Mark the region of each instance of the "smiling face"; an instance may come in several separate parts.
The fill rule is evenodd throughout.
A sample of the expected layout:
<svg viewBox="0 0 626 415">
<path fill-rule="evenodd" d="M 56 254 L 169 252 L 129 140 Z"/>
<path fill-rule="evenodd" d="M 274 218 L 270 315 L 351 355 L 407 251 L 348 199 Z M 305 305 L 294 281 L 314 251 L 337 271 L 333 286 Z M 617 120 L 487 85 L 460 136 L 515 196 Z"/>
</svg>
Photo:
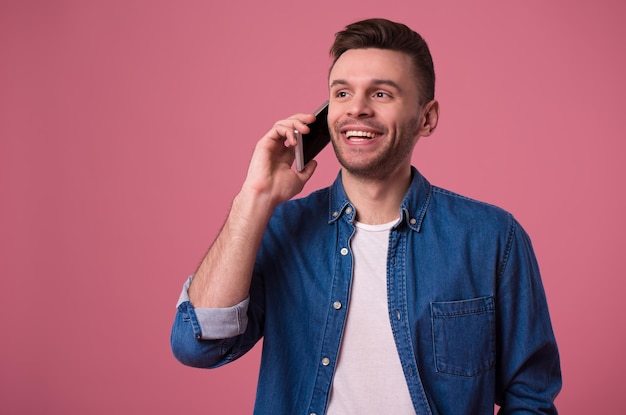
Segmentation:
<svg viewBox="0 0 626 415">
<path fill-rule="evenodd" d="M 420 95 L 413 64 L 409 56 L 405 53 L 391 50 L 370 48 L 349 50 L 342 54 L 331 69 L 329 78 L 330 98 L 328 121 L 331 132 L 332 141 L 338 160 L 348 173 L 365 178 L 384 179 L 399 169 L 410 169 L 412 151 L 420 136 L 429 135 L 433 128 L 425 128 L 428 111 L 435 101 L 420 106 Z"/>
</svg>

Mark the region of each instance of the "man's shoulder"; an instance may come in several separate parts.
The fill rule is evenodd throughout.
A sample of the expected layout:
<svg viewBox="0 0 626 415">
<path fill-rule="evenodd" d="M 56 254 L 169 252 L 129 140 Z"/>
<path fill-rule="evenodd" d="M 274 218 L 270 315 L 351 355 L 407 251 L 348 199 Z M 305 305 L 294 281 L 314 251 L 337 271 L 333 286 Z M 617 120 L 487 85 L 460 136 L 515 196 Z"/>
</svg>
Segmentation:
<svg viewBox="0 0 626 415">
<path fill-rule="evenodd" d="M 291 208 L 297 207 L 306 208 L 312 206 L 317 206 L 322 203 L 328 203 L 331 187 L 329 186 L 327 187 L 321 188 L 313 191 L 307 195 L 294 198 L 288 201 L 283 204 Z"/>
<path fill-rule="evenodd" d="M 460 220 L 473 219 L 481 219 L 491 221 L 495 221 L 510 224 L 515 220 L 513 216 L 510 212 L 499 206 L 454 192 L 438 186 L 432 186 L 432 199 L 429 208 L 438 211 L 445 211 L 446 215 L 451 218 L 459 218 Z"/>
<path fill-rule="evenodd" d="M 323 215 L 327 214 L 329 207 L 330 187 L 326 187 L 314 191 L 307 195 L 289 200 L 277 206 L 273 215 L 273 219 L 280 219 L 284 220 L 286 218 L 310 217 L 313 215 Z"/>
<path fill-rule="evenodd" d="M 474 198 L 434 185 L 432 187 L 433 195 L 445 199 L 458 203 L 466 204 L 469 207 L 473 207 L 482 209 L 495 210 L 509 214 L 506 210 L 494 204 Z"/>
</svg>

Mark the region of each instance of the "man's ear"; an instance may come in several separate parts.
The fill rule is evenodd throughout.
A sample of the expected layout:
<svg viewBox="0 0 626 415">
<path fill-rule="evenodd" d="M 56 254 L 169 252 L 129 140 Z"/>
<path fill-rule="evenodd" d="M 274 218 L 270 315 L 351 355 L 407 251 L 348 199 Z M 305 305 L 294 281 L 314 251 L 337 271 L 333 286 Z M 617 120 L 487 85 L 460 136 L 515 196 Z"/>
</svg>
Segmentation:
<svg viewBox="0 0 626 415">
<path fill-rule="evenodd" d="M 420 125 L 418 126 L 418 130 L 419 136 L 430 136 L 434 131 L 437 125 L 439 117 L 439 102 L 433 99 L 423 106 L 422 112 L 422 116 L 420 119 Z"/>
</svg>

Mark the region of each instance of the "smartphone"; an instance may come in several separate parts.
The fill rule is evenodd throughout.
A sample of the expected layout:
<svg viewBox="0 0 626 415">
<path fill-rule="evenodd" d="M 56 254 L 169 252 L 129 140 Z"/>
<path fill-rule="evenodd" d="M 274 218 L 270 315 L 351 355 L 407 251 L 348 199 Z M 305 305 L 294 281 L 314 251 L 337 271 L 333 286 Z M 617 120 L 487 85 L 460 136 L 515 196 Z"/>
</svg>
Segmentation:
<svg viewBox="0 0 626 415">
<path fill-rule="evenodd" d="M 316 118 L 314 122 L 308 125 L 311 131 L 307 134 L 302 134 L 297 130 L 293 130 L 296 136 L 297 142 L 295 149 L 296 163 L 296 171 L 302 171 L 308 162 L 310 162 L 330 141 L 330 134 L 327 123 L 328 109 L 328 101 L 327 101 L 314 112 Z"/>
</svg>

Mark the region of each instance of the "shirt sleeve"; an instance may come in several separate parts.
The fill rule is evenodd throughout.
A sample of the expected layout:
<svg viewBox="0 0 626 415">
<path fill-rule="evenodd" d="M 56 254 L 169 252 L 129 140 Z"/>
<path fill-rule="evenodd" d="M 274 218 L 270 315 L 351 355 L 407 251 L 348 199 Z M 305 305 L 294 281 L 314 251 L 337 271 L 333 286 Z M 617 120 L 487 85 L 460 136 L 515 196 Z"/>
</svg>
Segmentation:
<svg viewBox="0 0 626 415">
<path fill-rule="evenodd" d="M 197 308 L 192 306 L 189 299 L 188 290 L 194 276 L 192 275 L 186 280 L 176 306 L 178 309 L 184 302 L 189 304 L 188 309 L 191 309 L 195 315 L 198 330 L 197 337 L 201 339 L 208 340 L 225 339 L 234 337 L 244 333 L 248 324 L 247 313 L 249 302 L 249 297 L 234 306 L 223 308 Z"/>
<path fill-rule="evenodd" d="M 550 320 L 546 298 L 534 252 L 530 240 L 524 230 L 515 221 L 512 235 L 506 254 L 508 258 L 499 281 L 498 322 L 498 347 L 500 354 L 498 375 L 497 402 L 501 407 L 499 414 L 526 413 L 557 414 L 554 401 L 561 388 L 561 375 L 558 349 Z"/>
</svg>

